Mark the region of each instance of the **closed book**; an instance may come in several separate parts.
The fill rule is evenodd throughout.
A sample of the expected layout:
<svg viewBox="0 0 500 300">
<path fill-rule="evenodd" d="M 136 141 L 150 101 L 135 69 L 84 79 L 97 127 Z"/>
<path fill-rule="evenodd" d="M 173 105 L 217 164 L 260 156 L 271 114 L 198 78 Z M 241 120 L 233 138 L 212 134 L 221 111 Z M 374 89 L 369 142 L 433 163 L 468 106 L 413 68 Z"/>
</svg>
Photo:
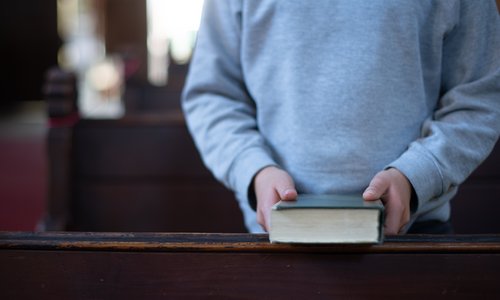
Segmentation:
<svg viewBox="0 0 500 300">
<path fill-rule="evenodd" d="M 380 200 L 374 201 L 364 201 L 361 195 L 320 195 L 300 194 L 295 201 L 281 201 L 274 205 L 271 212 L 271 224 L 269 232 L 269 238 L 272 243 L 357 243 L 370 244 L 381 243 L 383 239 L 384 206 Z"/>
</svg>

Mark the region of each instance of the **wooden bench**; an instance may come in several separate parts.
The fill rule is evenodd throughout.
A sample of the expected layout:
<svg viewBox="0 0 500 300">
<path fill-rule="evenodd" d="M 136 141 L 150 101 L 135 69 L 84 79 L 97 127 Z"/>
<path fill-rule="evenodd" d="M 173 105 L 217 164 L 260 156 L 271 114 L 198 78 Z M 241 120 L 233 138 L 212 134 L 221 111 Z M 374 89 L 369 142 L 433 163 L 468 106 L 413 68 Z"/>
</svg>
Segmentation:
<svg viewBox="0 0 500 300">
<path fill-rule="evenodd" d="M 497 299 L 500 294 L 500 235 L 451 236 L 408 236 L 389 237 L 381 245 L 301 245 L 269 244 L 267 235 L 229 234 L 95 233 L 13 233 L 5 232 L 0 234 L 0 299 L 122 299 L 347 299 L 429 299 Z"/>
<path fill-rule="evenodd" d="M 233 232 L 245 232 L 242 216 L 232 192 L 216 181 L 204 166 L 188 132 L 179 108 L 150 113 L 128 114 L 118 120 L 80 119 L 76 104 L 76 78 L 70 74 L 56 70 L 48 74 L 46 94 L 50 124 L 47 141 L 49 165 L 49 191 L 47 213 L 39 228 L 43 230 L 103 231 Z"/>
<path fill-rule="evenodd" d="M 131 114 L 117 120 L 80 119 L 76 107 L 76 90 L 75 79 L 58 73 L 48 80 L 52 82 L 52 89 L 46 91 L 49 116 L 52 124 L 47 138 L 49 159 L 49 191 L 47 215 L 39 228 L 47 230 L 113 231 L 224 232 L 245 232 L 242 217 L 233 194 L 214 179 L 204 166 L 188 132 L 180 109 L 172 109 L 156 114 Z M 500 233 L 498 214 L 500 210 L 500 146 L 497 146 L 491 155 L 461 187 L 457 196 L 452 201 L 452 220 L 457 233 Z"/>
</svg>

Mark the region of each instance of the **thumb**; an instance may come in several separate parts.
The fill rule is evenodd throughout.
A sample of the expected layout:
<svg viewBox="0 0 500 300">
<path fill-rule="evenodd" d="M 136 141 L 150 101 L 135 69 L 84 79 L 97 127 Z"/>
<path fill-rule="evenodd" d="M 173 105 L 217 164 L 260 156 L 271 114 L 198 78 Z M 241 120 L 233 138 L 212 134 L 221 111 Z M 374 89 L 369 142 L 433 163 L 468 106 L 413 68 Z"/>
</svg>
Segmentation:
<svg viewBox="0 0 500 300">
<path fill-rule="evenodd" d="M 280 178 L 276 184 L 276 190 L 281 200 L 295 200 L 297 196 L 297 192 L 292 178 L 285 172 L 283 172 L 283 174 Z"/>
<path fill-rule="evenodd" d="M 285 188 L 285 189 L 278 192 L 281 200 L 295 200 L 297 197 L 297 192 L 295 188 L 293 187 L 288 187 L 290 188 Z"/>
<path fill-rule="evenodd" d="M 363 196 L 364 200 L 369 201 L 377 200 L 381 198 L 385 194 L 389 187 L 390 182 L 386 179 L 384 175 L 384 171 L 382 171 L 375 175 L 375 176 L 371 181 L 369 185 L 365 190 L 363 194 Z"/>
</svg>

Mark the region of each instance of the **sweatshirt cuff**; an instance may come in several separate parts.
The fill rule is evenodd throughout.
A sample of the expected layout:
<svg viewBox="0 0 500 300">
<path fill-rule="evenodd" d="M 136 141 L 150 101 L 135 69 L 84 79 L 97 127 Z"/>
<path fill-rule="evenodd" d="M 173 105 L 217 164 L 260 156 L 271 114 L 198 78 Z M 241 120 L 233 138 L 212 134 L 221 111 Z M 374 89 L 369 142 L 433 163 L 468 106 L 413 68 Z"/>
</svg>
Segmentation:
<svg viewBox="0 0 500 300">
<path fill-rule="evenodd" d="M 249 195 L 249 191 L 251 191 L 250 186 L 256 173 L 265 167 L 278 164 L 272 159 L 270 154 L 264 149 L 258 147 L 254 147 L 246 150 L 238 155 L 230 169 L 229 176 L 229 180 L 230 186 L 235 192 L 239 201 L 243 201 L 249 203 L 251 207 L 255 210 L 255 199 L 250 199 Z"/>
<path fill-rule="evenodd" d="M 413 143 L 406 152 L 405 152 L 397 159 L 385 168 L 396 168 L 406 176 L 410 182 L 416 195 L 417 200 L 415 211 L 418 212 L 422 207 L 428 201 L 437 197 L 443 193 L 443 178 L 437 163 L 433 157 L 424 147 L 417 143 Z"/>
</svg>

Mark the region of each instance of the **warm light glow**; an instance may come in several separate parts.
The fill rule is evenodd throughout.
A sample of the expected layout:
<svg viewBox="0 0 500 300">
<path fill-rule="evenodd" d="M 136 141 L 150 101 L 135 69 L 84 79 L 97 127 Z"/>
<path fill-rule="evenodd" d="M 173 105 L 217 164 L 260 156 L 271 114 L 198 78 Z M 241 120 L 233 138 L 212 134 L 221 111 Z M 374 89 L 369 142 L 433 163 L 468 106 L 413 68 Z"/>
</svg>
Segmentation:
<svg viewBox="0 0 500 300">
<path fill-rule="evenodd" d="M 84 73 L 95 61 L 103 58 L 105 54 L 103 41 L 99 40 L 95 35 L 97 23 L 91 0 L 57 0 L 58 29 L 59 35 L 63 41 L 63 45 L 59 51 L 58 56 L 58 60 L 60 67 L 74 71 L 80 74 Z"/>
<path fill-rule="evenodd" d="M 203 3 L 203 0 L 147 0 L 148 24 L 148 75 L 150 80 L 153 84 L 160 85 L 166 84 L 168 77 L 169 56 L 178 64 L 186 63 L 190 59 L 200 21 Z"/>
<path fill-rule="evenodd" d="M 84 118 L 120 118 L 124 113 L 124 108 L 121 99 L 121 92 L 123 80 L 123 67 L 120 58 L 106 57 L 104 42 L 96 34 L 98 23 L 95 1 L 101 0 L 57 0 L 58 28 L 59 34 L 63 42 L 58 54 L 59 67 L 75 72 L 79 80 L 78 85 L 78 105 L 80 116 Z"/>
</svg>

